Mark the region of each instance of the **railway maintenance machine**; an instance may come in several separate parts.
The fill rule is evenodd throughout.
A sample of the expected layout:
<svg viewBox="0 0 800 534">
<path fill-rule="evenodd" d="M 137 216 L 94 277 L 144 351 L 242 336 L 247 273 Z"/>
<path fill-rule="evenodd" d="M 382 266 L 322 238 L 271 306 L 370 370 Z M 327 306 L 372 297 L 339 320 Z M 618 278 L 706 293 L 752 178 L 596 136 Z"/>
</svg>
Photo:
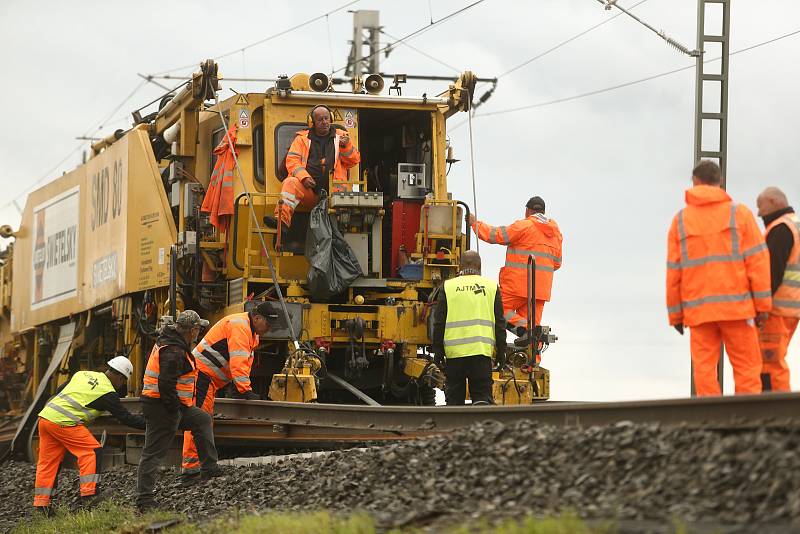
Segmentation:
<svg viewBox="0 0 800 534">
<path fill-rule="evenodd" d="M 239 93 L 218 102 L 219 79 L 215 62 L 208 60 L 177 93 L 165 97 L 153 114 L 134 113 L 134 125 L 94 143 L 87 162 L 28 195 L 20 228 L 0 227 L 0 235 L 15 238 L 1 258 L 0 280 L 2 355 L 0 362 L 0 412 L 30 413 L 76 370 L 97 368 L 114 355 L 127 355 L 135 365 L 129 394 L 139 395 L 142 377 L 161 317 L 176 309 L 192 308 L 211 321 L 267 301 L 274 305 L 274 324 L 255 353 L 252 380 L 254 391 L 273 400 L 305 402 L 354 402 L 354 395 L 390 404 L 434 404 L 434 388 L 443 386 L 444 376 L 430 356 L 429 321 L 439 287 L 457 272 L 461 252 L 469 247 L 470 231 L 465 222 L 467 205 L 451 198 L 447 190 L 446 118 L 469 109 L 476 76 L 466 71 L 438 97 L 402 95 L 398 83 L 385 94 L 380 76 L 353 79 L 352 90 L 336 92 L 325 74 L 282 77 L 264 93 Z M 335 125 L 346 130 L 362 155 L 360 165 L 350 169 L 344 192 L 329 196 L 329 213 L 358 259 L 363 274 L 342 295 L 321 303 L 310 296 L 306 282 L 309 267 L 302 246 L 310 215 L 299 210 L 282 244 L 263 221 L 281 200 L 280 166 L 296 133 L 307 128 L 309 109 L 318 103 L 330 107 Z M 511 355 L 511 365 L 494 373 L 497 403 L 527 403 L 549 397 L 549 372 L 535 364 L 529 350 Z M 201 208 L 218 155 L 214 151 L 234 126 L 237 167 L 232 181 L 234 204 L 228 228 L 215 227 Z M 285 297 L 288 320 L 278 299 L 276 285 Z M 291 341 L 289 321 L 301 347 Z"/>
</svg>

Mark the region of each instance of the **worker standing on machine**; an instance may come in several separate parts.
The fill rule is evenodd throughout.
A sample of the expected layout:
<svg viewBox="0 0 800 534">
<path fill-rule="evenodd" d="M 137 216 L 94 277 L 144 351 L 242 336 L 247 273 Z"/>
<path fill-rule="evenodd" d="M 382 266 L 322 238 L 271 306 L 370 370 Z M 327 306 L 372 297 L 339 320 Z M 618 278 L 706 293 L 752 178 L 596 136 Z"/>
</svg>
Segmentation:
<svg viewBox="0 0 800 534">
<path fill-rule="evenodd" d="M 447 405 L 464 405 L 468 381 L 470 396 L 473 404 L 492 404 L 492 360 L 494 353 L 500 366 L 505 362 L 506 336 L 502 304 L 497 283 L 481 276 L 481 259 L 476 251 L 465 251 L 461 257 L 460 271 L 457 277 L 445 281 L 434 311 L 432 343 L 437 365 L 444 368 L 446 379 L 445 393 Z"/>
<path fill-rule="evenodd" d="M 101 466 L 101 446 L 85 426 L 104 412 L 109 412 L 121 423 L 140 430 L 145 430 L 145 420 L 140 416 L 131 414 L 120 402 L 120 397 L 127 394 L 127 384 L 133 369 L 131 362 L 124 356 L 118 356 L 107 362 L 108 370 L 104 372 L 78 371 L 54 397 L 50 399 L 38 415 L 39 447 L 34 494 L 34 508 L 48 515 L 52 514 L 51 498 L 56 486 L 61 463 L 67 450 L 76 457 L 79 471 L 81 501 L 90 506 L 97 495 Z"/>
<path fill-rule="evenodd" d="M 267 318 L 274 314 L 267 303 L 261 303 L 253 311 L 228 315 L 216 323 L 205 335 L 192 352 L 197 362 L 198 378 L 194 402 L 196 406 L 212 416 L 217 392 L 232 381 L 241 397 L 248 400 L 257 400 L 261 397 L 252 390 L 250 376 L 253 359 L 253 351 L 260 343 L 259 337 L 271 329 Z M 196 481 L 200 474 L 200 464 L 192 433 L 184 432 L 182 463 L 183 484 L 190 484 Z"/>
<path fill-rule="evenodd" d="M 553 273 L 561 267 L 563 238 L 557 223 L 545 216 L 545 202 L 541 197 L 535 196 L 526 203 L 525 218 L 517 221 L 511 225 L 495 227 L 477 220 L 474 215 L 470 215 L 469 222 L 479 239 L 494 244 L 502 244 L 507 246 L 505 266 L 501 268 L 499 277 L 504 315 L 510 331 L 519 336 L 514 345 L 525 347 L 530 343 L 527 331 L 528 315 L 527 261 L 530 255 L 536 259 L 535 284 L 535 325 L 541 325 L 544 303 L 550 300 L 553 280 Z"/>
<path fill-rule="evenodd" d="M 317 105 L 310 110 L 307 121 L 308 129 L 299 131 L 296 135 L 288 151 L 285 162 L 288 176 L 282 183 L 281 194 L 281 202 L 276 206 L 275 217 L 264 217 L 265 224 L 275 229 L 280 221 L 281 231 L 284 235 L 290 226 L 295 209 L 299 206 L 309 209 L 313 208 L 319 201 L 319 195 L 322 190 L 330 192 L 340 190 L 341 186 L 335 186 L 329 183 L 331 172 L 335 181 L 343 181 L 348 179 L 348 170 L 360 162 L 360 153 L 351 140 L 347 131 L 333 126 L 331 109 L 324 105 Z"/>
<path fill-rule="evenodd" d="M 204 476 L 209 479 L 222 473 L 217 464 L 217 455 L 210 416 L 193 405 L 193 397 L 198 374 L 195 359 L 190 351 L 191 344 L 195 342 L 202 328 L 208 325 L 208 321 L 204 320 L 193 310 L 184 310 L 173 323 L 171 316 L 163 327 L 149 357 L 143 380 L 142 403 L 147 425 L 144 444 L 137 473 L 137 493 L 136 504 L 139 511 L 143 512 L 156 507 L 154 496 L 155 475 L 178 430 L 192 430 L 197 436 Z"/>
<path fill-rule="evenodd" d="M 698 396 L 721 394 L 717 369 L 723 342 L 733 369 L 736 393 L 760 393 L 762 389 L 760 380 L 761 362 L 756 325 L 764 323 L 772 306 L 768 251 L 762 235 L 750 210 L 745 206 L 732 202 L 730 197 L 722 188 L 721 168 L 711 160 L 703 160 L 693 169 L 693 187 L 685 191 L 686 206 L 674 217 L 668 235 L 666 298 L 670 324 L 682 335 L 685 325 L 691 328 L 691 353 L 695 391 Z"/>
<path fill-rule="evenodd" d="M 800 320 L 800 220 L 788 203 L 786 195 L 777 187 L 768 187 L 757 198 L 758 213 L 765 225 L 765 237 L 770 257 L 771 289 L 773 300 L 773 307 L 759 334 L 762 362 L 761 378 L 763 391 L 790 391 L 790 372 L 785 360 L 789 344 Z"/>
</svg>

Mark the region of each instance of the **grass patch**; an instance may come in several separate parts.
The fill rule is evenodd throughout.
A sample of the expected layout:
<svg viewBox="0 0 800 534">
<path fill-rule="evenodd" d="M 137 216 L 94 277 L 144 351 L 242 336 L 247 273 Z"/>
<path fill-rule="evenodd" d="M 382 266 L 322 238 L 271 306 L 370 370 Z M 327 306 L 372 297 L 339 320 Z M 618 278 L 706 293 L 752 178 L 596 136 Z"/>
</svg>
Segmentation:
<svg viewBox="0 0 800 534">
<path fill-rule="evenodd" d="M 358 513 L 342 516 L 323 511 L 294 513 L 274 512 L 241 516 L 234 514 L 197 524 L 187 522 L 178 514 L 171 512 L 155 512 L 144 515 L 137 515 L 133 508 L 106 501 L 93 510 L 71 513 L 61 508 L 54 518 L 38 517 L 16 527 L 14 534 L 62 534 L 105 533 L 130 534 L 148 532 L 159 523 L 174 520 L 184 520 L 161 531 L 170 534 L 193 534 L 200 532 L 211 534 L 258 534 L 277 533 L 300 534 L 375 534 L 385 531 L 378 527 L 372 517 L 367 514 Z M 537 518 L 529 517 L 518 520 L 509 520 L 493 525 L 485 521 L 474 524 L 454 525 L 450 527 L 443 526 L 436 531 L 453 534 L 611 534 L 617 530 L 611 525 L 589 526 L 573 514 L 550 518 Z M 414 534 L 426 531 L 413 527 L 391 530 L 389 534 Z"/>
<path fill-rule="evenodd" d="M 131 534 L 141 532 L 146 532 L 148 526 L 155 523 L 180 518 L 177 514 L 170 512 L 154 512 L 138 516 L 132 507 L 122 506 L 112 501 L 105 501 L 92 510 L 84 510 L 72 513 L 65 508 L 59 508 L 54 517 L 37 516 L 16 527 L 12 532 L 16 534 L 76 534 L 110 532 L 115 532 L 121 534 Z"/>
</svg>

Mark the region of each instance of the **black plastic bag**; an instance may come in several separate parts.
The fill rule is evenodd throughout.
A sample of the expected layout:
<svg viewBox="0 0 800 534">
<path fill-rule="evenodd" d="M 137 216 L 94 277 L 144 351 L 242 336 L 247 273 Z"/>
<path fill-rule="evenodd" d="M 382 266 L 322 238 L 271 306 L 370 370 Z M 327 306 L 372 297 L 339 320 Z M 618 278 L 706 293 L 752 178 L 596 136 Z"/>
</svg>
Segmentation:
<svg viewBox="0 0 800 534">
<path fill-rule="evenodd" d="M 362 275 L 362 269 L 353 251 L 329 216 L 328 211 L 328 196 L 323 196 L 319 203 L 311 210 L 306 240 L 305 254 L 309 264 L 309 270 L 307 278 L 310 293 L 316 299 L 327 300 L 344 292 L 352 282 Z"/>
</svg>

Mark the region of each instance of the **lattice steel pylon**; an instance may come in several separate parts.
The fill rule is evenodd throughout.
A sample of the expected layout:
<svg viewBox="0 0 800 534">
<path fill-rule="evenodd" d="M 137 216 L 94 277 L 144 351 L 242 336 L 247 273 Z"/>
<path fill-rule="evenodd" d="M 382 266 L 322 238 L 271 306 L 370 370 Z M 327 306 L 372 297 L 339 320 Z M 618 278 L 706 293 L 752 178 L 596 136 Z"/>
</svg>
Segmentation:
<svg viewBox="0 0 800 534">
<path fill-rule="evenodd" d="M 380 31 L 379 10 L 358 10 L 353 13 L 353 39 L 345 75 L 354 77 L 366 74 L 380 73 Z M 367 49 L 366 55 L 364 51 L 365 45 Z"/>
<path fill-rule="evenodd" d="M 694 164 L 703 159 L 716 160 L 721 168 L 723 179 L 721 186 L 725 190 L 727 175 L 728 82 L 729 74 L 730 27 L 730 0 L 698 0 L 697 37 L 697 50 L 701 53 L 697 56 L 695 105 L 694 146 Z M 705 54 L 709 43 L 721 43 L 721 64 L 718 72 L 712 73 L 706 72 Z M 707 34 L 705 26 L 708 6 L 721 6 L 721 26 L 718 33 Z M 704 149 L 704 134 L 711 131 L 705 127 L 704 120 L 718 128 L 718 142 L 716 146 L 710 147 L 706 144 Z M 705 109 L 704 97 L 707 88 L 719 91 L 719 99 L 717 108 L 712 110 Z M 723 388 L 724 350 L 720 345 L 720 356 L 717 371 L 720 388 Z M 692 370 L 691 395 L 695 395 L 695 387 Z"/>
</svg>

